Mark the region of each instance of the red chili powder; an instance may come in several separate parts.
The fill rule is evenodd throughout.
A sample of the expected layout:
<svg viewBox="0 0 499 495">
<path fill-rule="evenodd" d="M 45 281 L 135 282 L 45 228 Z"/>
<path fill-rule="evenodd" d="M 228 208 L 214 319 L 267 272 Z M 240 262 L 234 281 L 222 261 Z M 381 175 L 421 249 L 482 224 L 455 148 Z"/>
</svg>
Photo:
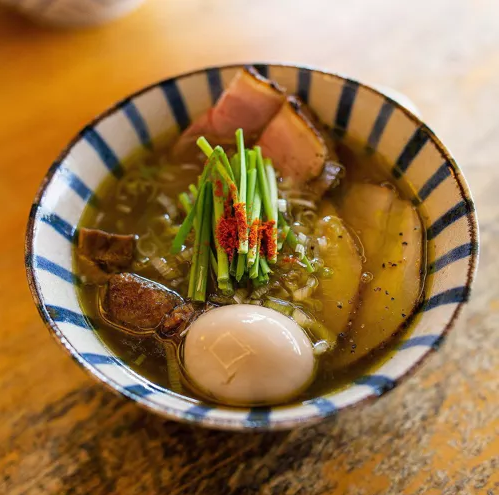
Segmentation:
<svg viewBox="0 0 499 495">
<path fill-rule="evenodd" d="M 237 188 L 234 183 L 231 183 L 229 187 L 230 191 L 230 195 L 234 203 L 234 205 L 237 201 Z"/>
<path fill-rule="evenodd" d="M 229 261 L 233 260 L 232 259 L 234 250 L 238 248 L 237 223 L 235 217 L 228 216 L 223 216 L 219 221 L 217 225 L 216 232 L 216 236 L 219 244 L 229 256 Z"/>
<path fill-rule="evenodd" d="M 249 240 L 249 247 L 250 249 L 254 248 L 257 244 L 258 240 L 259 222 L 259 219 L 255 219 L 252 224 L 250 229 Z"/>
<path fill-rule="evenodd" d="M 221 180 L 216 180 L 215 183 L 215 188 L 214 192 L 215 196 L 220 197 L 222 197 L 224 193 L 223 188 L 223 184 Z"/>
<path fill-rule="evenodd" d="M 265 221 L 259 228 L 259 233 L 261 237 L 261 244 L 260 253 L 270 259 L 276 254 L 277 247 L 273 237 L 275 221 Z"/>
<path fill-rule="evenodd" d="M 286 256 L 281 260 L 286 263 L 297 263 L 299 262 L 298 258 Z"/>
<path fill-rule="evenodd" d="M 246 212 L 244 203 L 234 203 L 234 209 L 238 230 L 239 241 L 244 242 L 248 240 L 248 225 L 246 219 Z"/>
</svg>

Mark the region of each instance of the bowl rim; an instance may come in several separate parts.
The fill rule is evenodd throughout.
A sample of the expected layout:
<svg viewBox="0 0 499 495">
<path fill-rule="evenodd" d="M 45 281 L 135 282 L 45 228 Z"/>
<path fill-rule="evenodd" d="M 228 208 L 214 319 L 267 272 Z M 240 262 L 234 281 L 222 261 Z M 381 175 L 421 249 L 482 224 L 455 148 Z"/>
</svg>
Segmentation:
<svg viewBox="0 0 499 495">
<path fill-rule="evenodd" d="M 456 322 L 469 299 L 478 267 L 480 244 L 477 212 L 471 191 L 461 170 L 451 153 L 429 126 L 402 104 L 375 87 L 345 75 L 305 64 L 265 62 L 253 61 L 209 66 L 183 72 L 177 75 L 162 79 L 143 87 L 119 100 L 92 119 L 76 134 L 62 150 L 44 175 L 32 203 L 27 224 L 25 239 L 25 264 L 27 279 L 31 294 L 38 311 L 45 325 L 54 339 L 67 351 L 70 356 L 94 378 L 102 383 L 115 394 L 126 398 L 170 420 L 224 430 L 249 431 L 287 430 L 295 427 L 313 424 L 350 409 L 365 405 L 388 393 L 414 374 L 441 345 Z M 385 99 L 424 131 L 435 144 L 452 169 L 461 197 L 467 201 L 470 236 L 476 248 L 470 253 L 466 281 L 468 297 L 457 304 L 439 337 L 437 346 L 429 346 L 416 361 L 387 387 L 380 390 L 372 390 L 367 396 L 326 412 L 320 411 L 288 419 L 261 423 L 253 421 L 250 423 L 235 419 L 205 416 L 201 421 L 195 417 L 173 407 L 158 405 L 137 394 L 128 391 L 107 377 L 96 367 L 86 361 L 69 341 L 48 312 L 43 301 L 42 292 L 37 281 L 32 263 L 34 252 L 34 233 L 38 222 L 36 211 L 55 174 L 72 149 L 82 138 L 87 129 L 94 127 L 107 117 L 118 111 L 129 101 L 163 84 L 212 70 L 236 69 L 247 65 L 286 68 L 304 70 L 340 80 L 353 83 Z M 229 407 L 225 410 L 237 412 L 239 408 Z M 306 404 L 282 406 L 299 408 Z"/>
</svg>

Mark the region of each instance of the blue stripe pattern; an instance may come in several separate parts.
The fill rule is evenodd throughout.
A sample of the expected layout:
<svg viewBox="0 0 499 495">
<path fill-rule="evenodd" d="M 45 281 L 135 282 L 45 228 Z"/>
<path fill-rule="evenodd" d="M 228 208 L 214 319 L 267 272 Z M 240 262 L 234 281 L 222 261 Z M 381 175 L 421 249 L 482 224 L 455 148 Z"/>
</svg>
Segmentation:
<svg viewBox="0 0 499 495">
<path fill-rule="evenodd" d="M 339 137 L 343 137 L 348 127 L 348 124 L 359 85 L 356 81 L 346 80 L 343 85 L 343 86 L 336 114 L 333 131 L 334 134 Z"/>
<path fill-rule="evenodd" d="M 41 215 L 40 220 L 49 225 L 69 241 L 72 242 L 75 238 L 76 228 L 71 225 L 56 214 L 54 213 L 45 213 Z"/>
<path fill-rule="evenodd" d="M 189 126 L 190 120 L 183 97 L 179 89 L 175 80 L 169 80 L 161 84 L 161 88 L 168 102 L 179 128 L 183 131 Z"/>
<path fill-rule="evenodd" d="M 368 138 L 368 148 L 371 150 L 376 150 L 384 130 L 394 109 L 393 105 L 388 101 L 385 100 L 378 114 L 370 134 Z"/>
<path fill-rule="evenodd" d="M 82 353 L 81 356 L 84 360 L 90 364 L 95 365 L 111 364 L 120 366 L 120 363 L 116 359 L 111 356 L 101 355 L 102 354 L 86 353 Z"/>
<path fill-rule="evenodd" d="M 76 194 L 86 202 L 90 203 L 91 205 L 95 207 L 97 202 L 93 192 L 74 172 L 67 168 L 61 166 L 60 173 L 61 176 Z"/>
<path fill-rule="evenodd" d="M 213 408 L 212 406 L 202 405 L 204 404 L 197 404 L 199 405 L 195 405 L 190 408 L 185 412 L 186 416 L 192 416 L 197 419 L 201 419 L 205 417 Z"/>
<path fill-rule="evenodd" d="M 70 271 L 55 263 L 44 257 L 38 255 L 34 257 L 34 266 L 39 269 L 49 272 L 67 282 L 73 284 L 73 283 L 80 286 L 81 282 L 78 276 L 74 274 Z"/>
<path fill-rule="evenodd" d="M 213 105 L 217 102 L 223 91 L 223 88 L 220 71 L 218 68 L 211 68 L 206 71 L 207 78 L 209 86 L 211 97 L 212 103 Z"/>
<path fill-rule="evenodd" d="M 149 131 L 146 123 L 133 101 L 128 100 L 124 103 L 122 107 L 125 114 L 129 120 L 133 127 L 141 143 L 145 147 L 150 148 L 152 143 Z"/>
<path fill-rule="evenodd" d="M 322 397 L 317 398 L 312 400 L 307 403 L 312 405 L 316 407 L 319 411 L 321 415 L 326 416 L 336 413 L 337 409 L 335 405 L 329 400 Z"/>
<path fill-rule="evenodd" d="M 85 329 L 92 330 L 93 325 L 91 323 L 89 318 L 81 314 L 62 307 L 51 305 L 46 305 L 46 309 L 52 319 L 56 322 L 70 323 L 74 325 Z"/>
<path fill-rule="evenodd" d="M 311 80 L 311 71 L 307 69 L 301 68 L 298 71 L 298 84 L 297 95 L 303 102 L 308 103 L 309 92 L 310 88 Z"/>
<path fill-rule="evenodd" d="M 414 133 L 403 149 L 392 170 L 392 175 L 398 179 L 405 173 L 417 155 L 429 139 L 429 136 L 422 127 L 419 127 Z"/>
<path fill-rule="evenodd" d="M 268 425 L 270 421 L 270 417 L 271 407 L 256 407 L 251 409 L 247 417 L 246 422 L 253 426 L 260 427 L 264 427 Z"/>
<path fill-rule="evenodd" d="M 90 144 L 99 156 L 108 170 L 116 177 L 119 178 L 123 176 L 123 170 L 116 155 L 106 142 L 94 128 L 87 127 L 82 134 L 83 138 Z"/>
<path fill-rule="evenodd" d="M 381 395 L 386 392 L 394 388 L 396 384 L 394 380 L 387 376 L 383 375 L 368 375 L 362 377 L 355 381 L 356 384 L 361 385 L 366 385 L 372 388 L 376 395 Z"/>
<path fill-rule="evenodd" d="M 418 204 L 426 200 L 431 193 L 448 177 L 451 175 L 450 170 L 450 164 L 445 161 L 427 181 L 421 188 L 418 193 L 418 199 L 417 204 Z"/>
<path fill-rule="evenodd" d="M 264 77 L 268 78 L 268 66 L 265 64 L 255 64 L 253 67 Z"/>
<path fill-rule="evenodd" d="M 150 389 L 140 384 L 133 384 L 135 385 L 131 385 L 124 387 L 125 391 L 131 394 L 141 396 L 139 397 L 144 397 L 149 395 L 153 393 L 153 390 Z"/>
<path fill-rule="evenodd" d="M 437 349 L 440 345 L 443 339 L 442 335 L 422 335 L 424 336 L 419 336 L 411 338 L 402 343 L 399 348 L 401 350 L 419 346 L 431 347 Z"/>
<path fill-rule="evenodd" d="M 434 273 L 438 271 L 448 265 L 454 262 L 467 257 L 473 253 L 477 253 L 477 245 L 473 243 L 467 243 L 453 249 L 430 264 L 428 268 L 430 273 Z"/>
<path fill-rule="evenodd" d="M 469 297 L 470 288 L 466 286 L 462 286 L 447 290 L 432 297 L 423 303 L 422 311 L 428 311 L 442 305 L 466 302 Z"/>
<path fill-rule="evenodd" d="M 427 240 L 432 240 L 437 236 L 446 228 L 458 220 L 472 211 L 472 204 L 467 202 L 463 200 L 456 205 L 450 209 L 433 223 L 427 230 Z"/>
</svg>

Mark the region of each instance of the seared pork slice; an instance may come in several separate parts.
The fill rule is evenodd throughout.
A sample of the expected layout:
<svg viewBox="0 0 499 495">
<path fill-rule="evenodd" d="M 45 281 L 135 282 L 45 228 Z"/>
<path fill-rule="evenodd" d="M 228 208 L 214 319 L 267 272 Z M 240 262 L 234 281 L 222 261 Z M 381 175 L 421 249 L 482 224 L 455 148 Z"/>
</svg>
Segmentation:
<svg viewBox="0 0 499 495">
<path fill-rule="evenodd" d="M 275 83 L 263 77 L 253 68 L 249 67 L 239 71 L 213 108 L 196 120 L 180 137 L 174 148 L 173 154 L 175 159 L 179 160 L 187 156 L 194 147 L 196 139 L 202 135 L 214 144 L 223 144 L 227 142 L 234 142 L 234 135 L 237 128 L 242 128 L 247 140 L 255 140 L 275 114 L 279 111 L 285 99 L 284 91 Z"/>
<path fill-rule="evenodd" d="M 302 184 L 321 176 L 326 160 L 331 154 L 323 137 L 303 110 L 302 105 L 297 98 L 288 97 L 285 103 L 264 130 L 257 144 L 261 146 L 263 156 L 271 158 L 275 167 L 283 177 L 290 177 L 298 184 Z"/>
<path fill-rule="evenodd" d="M 322 291 L 324 304 L 327 309 L 324 313 L 324 322 L 329 334 L 330 342 L 336 342 L 338 335 L 342 332 L 347 331 L 348 325 L 354 314 L 358 295 L 362 269 L 362 264 L 358 249 L 353 238 L 340 217 L 336 209 L 329 200 L 325 200 L 318 213 L 320 219 L 316 226 L 314 235 L 324 237 L 327 241 L 326 246 L 320 248 L 320 256 L 326 265 L 332 272 L 332 276 L 321 280 L 320 287 Z"/>
<path fill-rule="evenodd" d="M 360 302 L 356 315 L 344 341 L 337 349 L 331 361 L 335 369 L 346 366 L 360 359 L 389 340 L 401 329 L 416 306 L 420 296 L 422 280 L 420 271 L 424 263 L 423 242 L 423 229 L 420 218 L 411 203 L 398 197 L 397 193 L 390 188 L 364 183 L 356 183 L 349 188 L 342 203 L 342 216 L 345 221 L 359 236 L 366 260 L 362 269 L 372 275 L 372 281 L 361 286 Z"/>
<path fill-rule="evenodd" d="M 166 316 L 170 314 L 176 307 L 183 303 L 183 299 L 175 292 L 168 289 L 160 284 L 134 274 L 122 273 L 111 276 L 107 288 L 107 293 L 103 305 L 105 312 L 105 317 L 112 322 L 120 325 L 124 325 L 137 332 L 158 327 Z"/>
<path fill-rule="evenodd" d="M 126 268 L 132 263 L 136 241 L 134 235 L 126 235 L 112 234 L 101 230 L 95 229 L 82 228 L 79 232 L 78 241 L 78 254 L 82 257 L 98 265 L 98 267 L 110 272 Z"/>
</svg>

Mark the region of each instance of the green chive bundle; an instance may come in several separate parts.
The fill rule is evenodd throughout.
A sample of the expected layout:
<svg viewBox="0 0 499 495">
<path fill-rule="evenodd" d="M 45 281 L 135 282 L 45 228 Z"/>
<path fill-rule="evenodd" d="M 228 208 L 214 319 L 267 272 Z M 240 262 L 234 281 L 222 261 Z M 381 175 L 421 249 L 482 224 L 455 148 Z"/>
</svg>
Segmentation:
<svg viewBox="0 0 499 495">
<path fill-rule="evenodd" d="M 205 302 L 207 281 L 211 269 L 215 272 L 218 288 L 225 294 L 232 294 L 234 281 L 240 282 L 245 277 L 251 279 L 256 286 L 268 284 L 271 265 L 277 262 L 277 254 L 286 242 L 294 252 L 299 242 L 278 209 L 278 190 L 275 170 L 270 159 L 263 158 L 261 148 L 256 145 L 252 150 L 245 147 L 242 128 L 236 131 L 237 151 L 230 160 L 221 146 L 212 147 L 203 136 L 196 143 L 208 158 L 197 185 L 190 184 L 189 188 L 192 198 L 186 192 L 179 194 L 179 201 L 187 215 L 179 229 L 171 248 L 172 255 L 181 252 L 188 235 L 194 228 L 194 247 L 189 280 L 188 297 L 194 301 Z M 222 226 L 229 211 L 232 228 L 236 222 L 234 245 L 221 245 Z M 305 255 L 302 260 L 309 272 L 314 271 L 310 262 Z M 281 233 L 278 239 L 278 226 Z"/>
</svg>

